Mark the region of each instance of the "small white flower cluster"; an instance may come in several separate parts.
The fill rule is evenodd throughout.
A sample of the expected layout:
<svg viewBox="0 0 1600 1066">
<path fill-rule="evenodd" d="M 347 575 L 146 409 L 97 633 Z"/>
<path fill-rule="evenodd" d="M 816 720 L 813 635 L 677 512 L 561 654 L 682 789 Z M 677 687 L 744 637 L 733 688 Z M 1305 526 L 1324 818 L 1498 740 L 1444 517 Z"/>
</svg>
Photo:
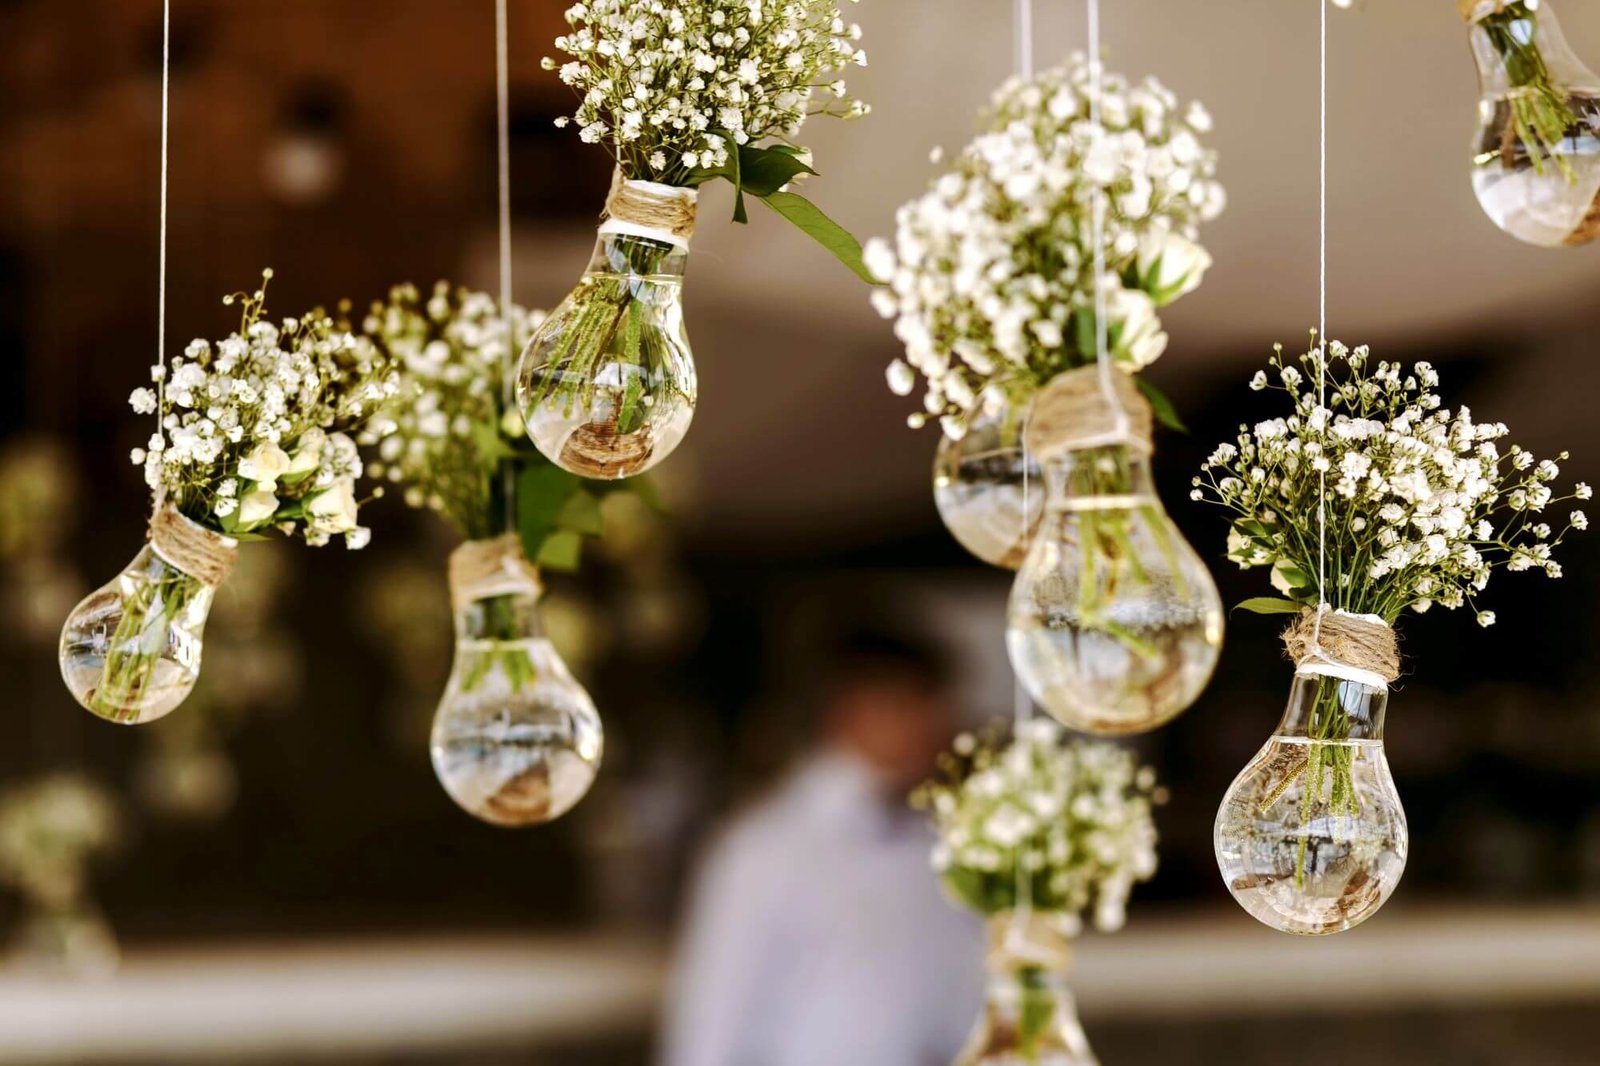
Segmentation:
<svg viewBox="0 0 1600 1066">
<path fill-rule="evenodd" d="M 812 114 L 857 117 L 868 112 L 866 106 L 849 98 L 840 73 L 850 65 L 866 66 L 860 28 L 841 19 L 838 0 L 584 0 L 565 12 L 570 32 L 557 38 L 555 45 L 572 58 L 563 64 L 548 56 L 542 63 L 582 96 L 574 119 L 585 143 L 608 142 L 626 178 L 676 185 L 694 184 L 692 173 L 724 167 L 735 147 L 774 138 L 789 142 Z"/>
<path fill-rule="evenodd" d="M 1216 218 L 1226 205 L 1223 188 L 1214 178 L 1217 156 L 1201 142 L 1212 121 L 1200 103 L 1184 106 L 1153 77 L 1135 86 L 1113 73 L 1102 78 L 1099 123 L 1093 121 L 1092 65 L 1081 55 L 1031 81 L 1011 80 L 996 93 L 990 123 L 924 195 L 899 209 L 895 242 L 875 238 L 865 249 L 867 268 L 887 284 L 873 293 L 875 309 L 894 324 L 907 356 L 889 366 L 889 385 L 899 395 L 910 395 L 918 372 L 928 381 L 921 412 L 910 417 L 913 427 L 940 416 L 947 435 L 958 440 L 978 406 L 993 413 L 1019 403 L 1055 374 L 1096 360 L 1094 215 L 1102 205 L 1107 349 L 1118 362 L 1135 371 L 1160 357 L 1168 343 L 1156 311 L 1197 287 L 1212 260 L 1196 240 L 1200 223 Z"/>
<path fill-rule="evenodd" d="M 163 433 L 153 434 L 146 449 L 134 449 L 130 459 L 144 467 L 146 481 L 191 520 L 228 535 L 253 534 L 274 526 L 286 534 L 301 530 L 309 544 L 321 545 L 341 533 L 350 548 L 364 547 L 371 532 L 358 524 L 358 504 L 353 487 L 363 470 L 355 442 L 348 435 L 392 395 L 398 382 L 377 351 L 320 312 L 274 324 L 265 318 L 265 284 L 257 292 L 227 297 L 224 304 L 243 303 L 241 330 L 216 344 L 197 339 L 172 361 L 161 416 Z M 158 391 L 143 387 L 132 392 L 129 403 L 138 414 L 157 413 Z M 152 380 L 161 382 L 162 368 L 152 367 Z"/>
<path fill-rule="evenodd" d="M 1229 557 L 1245 568 L 1271 566 L 1273 587 L 1300 604 L 1317 604 L 1319 498 L 1326 489 L 1326 557 L 1334 564 L 1325 598 L 1336 607 L 1393 620 L 1406 608 L 1424 612 L 1436 603 L 1451 610 L 1474 603 L 1496 567 L 1562 576 L 1552 552 L 1570 531 L 1587 529 L 1587 517 L 1576 509 L 1555 529 L 1541 515 L 1571 500 L 1588 500 L 1593 491 L 1581 482 L 1570 495 L 1556 496 L 1551 486 L 1560 473 L 1557 461 L 1539 460 L 1518 445 L 1500 446 L 1508 431 L 1501 423 L 1476 423 L 1465 406 L 1453 413 L 1440 405 L 1438 372 L 1424 362 L 1407 371 L 1397 363 L 1371 361 L 1369 350 L 1328 342 L 1326 406 L 1319 404 L 1317 380 L 1321 355 L 1314 346 L 1297 360 L 1285 359 L 1281 346 L 1250 387 L 1283 391 L 1293 400 L 1294 414 L 1241 427 L 1236 442 L 1219 445 L 1194 480 L 1193 499 L 1216 502 L 1236 515 L 1229 536 Z M 1486 626 L 1495 622 L 1494 613 L 1482 610 L 1477 619 Z"/>
<path fill-rule="evenodd" d="M 426 299 L 410 283 L 393 287 L 386 302 L 375 303 L 364 321 L 363 333 L 399 367 L 400 383 L 397 393 L 361 435 L 361 444 L 377 447 L 377 459 L 369 464 L 371 475 L 402 485 L 408 506 L 432 509 L 453 523 L 468 539 L 494 536 L 502 531 L 503 517 L 494 513 L 500 462 L 526 441 L 517 411 L 503 409 L 503 386 L 512 354 L 521 350 L 545 314 L 511 306 L 511 350 L 507 349 L 507 323 L 492 295 L 453 287 L 441 280 Z"/>
<path fill-rule="evenodd" d="M 79 773 L 57 773 L 11 787 L 0 798 L 0 881 L 47 900 L 64 898 L 81 889 L 85 863 L 116 844 L 125 826 L 115 799 L 102 785 Z"/>
<path fill-rule="evenodd" d="M 1152 769 L 1139 766 L 1131 753 L 1105 742 L 1064 742 L 1063 728 L 1048 718 L 1023 723 L 1011 743 L 1002 749 L 966 734 L 957 740 L 955 756 L 946 758 L 947 780 L 923 786 L 913 803 L 931 812 L 939 837 L 932 864 L 958 902 L 988 916 L 1026 905 L 1075 920 L 1092 906 L 1094 926 L 1108 932 L 1121 927 L 1132 886 L 1153 876 L 1157 862 L 1152 805 L 1165 800 Z"/>
</svg>

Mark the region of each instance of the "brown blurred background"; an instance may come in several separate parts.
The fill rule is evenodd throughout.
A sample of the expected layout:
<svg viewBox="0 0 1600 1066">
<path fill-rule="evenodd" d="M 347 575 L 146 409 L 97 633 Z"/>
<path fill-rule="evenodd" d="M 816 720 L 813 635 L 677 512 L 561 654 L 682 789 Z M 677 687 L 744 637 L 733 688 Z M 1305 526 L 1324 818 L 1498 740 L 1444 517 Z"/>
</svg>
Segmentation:
<svg viewBox="0 0 1600 1066">
<path fill-rule="evenodd" d="M 1000 630 L 1008 576 L 971 563 L 941 530 L 930 499 L 931 432 L 912 433 L 881 375 L 896 346 L 850 275 L 770 215 L 734 227 L 723 192 L 707 195 L 687 290 L 702 391 L 694 432 L 660 474 L 669 517 L 622 514 L 582 578 L 557 580 L 548 622 L 606 717 L 608 761 L 592 797 L 562 824 L 512 835 L 475 824 L 450 805 L 427 767 L 426 723 L 450 662 L 442 530 L 386 500 L 369 551 L 267 549 L 233 593 L 235 648 L 206 651 L 212 691 L 187 724 L 121 731 L 77 711 L 56 677 L 53 628 L 76 597 L 116 573 L 138 545 L 146 500 L 126 453 L 151 431 L 124 404 L 154 355 L 161 13 L 158 0 L 0 0 L 0 350 L 15 386 L 0 392 L 0 494 L 38 493 L 46 519 L 9 539 L 0 659 L 11 682 L 0 771 L 12 786 L 60 769 L 87 773 L 114 797 L 121 841 L 93 876 L 93 897 L 123 947 L 120 971 L 87 984 L 21 970 L 0 980 L 0 1062 L 601 1063 L 646 1063 L 683 876 L 711 826 L 794 758 L 807 728 L 806 681 L 830 633 L 867 614 L 917 617 L 950 649 L 968 719 L 1006 712 L 1012 695 Z M 1594 608 L 1600 543 L 1573 542 L 1563 578 L 1502 577 L 1489 597 L 1502 625 L 1482 633 L 1465 614 L 1413 619 L 1402 631 L 1410 670 L 1391 706 L 1389 751 L 1411 821 L 1412 854 L 1402 891 L 1379 918 L 1331 943 L 1297 943 L 1259 929 L 1229 903 L 1211 860 L 1211 822 L 1220 793 L 1274 725 L 1290 680 L 1268 621 L 1238 616 L 1212 691 L 1178 723 L 1140 745 L 1171 785 L 1159 879 L 1137 893 L 1129 932 L 1087 945 L 1079 977 L 1086 1026 L 1105 1063 L 1597 1063 L 1590 1026 L 1600 995 L 1600 636 Z M 274 313 L 378 296 L 399 280 L 494 285 L 494 12 L 490 0 L 179 0 L 174 4 L 169 348 L 230 327 L 219 299 L 274 267 Z M 1571 448 L 1570 476 L 1600 483 L 1599 250 L 1537 251 L 1499 235 L 1476 208 L 1465 174 L 1476 88 L 1461 26 L 1448 0 L 1372 0 L 1364 12 L 1332 14 L 1330 332 L 1391 358 L 1434 360 L 1447 394 L 1542 454 Z M 1173 347 L 1151 375 L 1180 404 L 1193 433 L 1160 441 L 1162 495 L 1193 544 L 1220 561 L 1223 528 L 1186 501 L 1187 478 L 1211 445 L 1264 408 L 1243 384 L 1276 339 L 1295 344 L 1316 316 L 1316 10 L 1312 1 L 1107 2 L 1111 65 L 1207 102 L 1232 206 L 1203 237 L 1218 261 L 1204 288 L 1167 316 Z M 807 130 L 821 173 L 809 194 L 861 237 L 890 230 L 894 207 L 923 187 L 931 146 L 958 147 L 1011 60 L 1009 5 L 999 0 L 865 0 L 857 10 L 872 64 L 852 81 L 875 114 Z M 562 25 L 560 0 L 511 0 L 516 297 L 551 307 L 581 271 L 609 174 L 608 158 L 552 125 L 571 97 L 538 63 Z M 1040 61 L 1082 45 L 1081 4 L 1040 4 Z M 1600 58 L 1600 6 L 1570 1 L 1560 11 L 1575 47 Z M 1219 561 L 1216 574 L 1229 602 L 1259 590 Z M 0 919 L 28 929 L 24 892 Z"/>
</svg>

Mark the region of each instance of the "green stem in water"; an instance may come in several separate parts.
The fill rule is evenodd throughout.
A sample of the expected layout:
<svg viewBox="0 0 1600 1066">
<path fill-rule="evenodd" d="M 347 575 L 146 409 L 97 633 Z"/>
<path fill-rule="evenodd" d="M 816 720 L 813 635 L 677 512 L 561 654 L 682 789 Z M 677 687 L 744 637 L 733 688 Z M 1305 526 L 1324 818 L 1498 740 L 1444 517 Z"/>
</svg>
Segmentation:
<svg viewBox="0 0 1600 1066">
<path fill-rule="evenodd" d="M 1508 101 L 1513 129 L 1536 173 L 1543 175 L 1545 159 L 1551 160 L 1571 185 L 1577 182 L 1576 170 L 1556 150 L 1574 127 L 1582 124 L 1584 118 L 1574 110 L 1566 92 L 1555 85 L 1535 39 L 1529 28 L 1535 25 L 1534 16 L 1523 3 L 1515 3 L 1483 19 L 1480 24 L 1500 57 L 1513 91 Z"/>
</svg>

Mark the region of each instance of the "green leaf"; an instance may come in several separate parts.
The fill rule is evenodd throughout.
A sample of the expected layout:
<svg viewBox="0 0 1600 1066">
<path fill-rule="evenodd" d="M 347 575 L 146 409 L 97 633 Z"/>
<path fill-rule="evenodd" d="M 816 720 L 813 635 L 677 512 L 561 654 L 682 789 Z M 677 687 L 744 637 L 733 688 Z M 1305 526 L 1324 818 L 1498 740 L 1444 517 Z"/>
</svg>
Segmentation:
<svg viewBox="0 0 1600 1066">
<path fill-rule="evenodd" d="M 557 529 L 592 536 L 599 536 L 603 530 L 603 526 L 599 498 L 581 487 L 568 496 L 556 520 Z"/>
<path fill-rule="evenodd" d="M 1273 597 L 1258 597 L 1245 600 L 1235 605 L 1235 610 L 1241 610 L 1262 615 L 1285 614 L 1299 614 L 1302 605 L 1290 600 Z"/>
<path fill-rule="evenodd" d="M 883 284 L 867 268 L 864 262 L 860 242 L 805 198 L 790 192 L 775 192 L 762 198 L 763 202 L 819 243 L 868 284 Z"/>
<path fill-rule="evenodd" d="M 1136 378 L 1136 384 L 1150 404 L 1158 422 L 1168 428 L 1184 433 L 1188 430 L 1168 397 L 1154 385 L 1141 378 Z"/>
<path fill-rule="evenodd" d="M 549 569 L 561 571 L 575 571 L 578 567 L 581 554 L 582 535 L 574 530 L 559 530 L 552 533 L 544 539 L 534 560 L 537 565 Z"/>
<path fill-rule="evenodd" d="M 537 558 L 547 538 L 556 532 L 569 497 L 581 489 L 581 479 L 546 461 L 524 467 L 518 474 L 516 488 L 517 529 L 522 539 L 525 552 L 532 558 Z"/>
<path fill-rule="evenodd" d="M 786 145 L 763 149 L 747 145 L 739 149 L 739 172 L 743 189 L 755 196 L 765 198 L 777 192 L 802 174 L 816 175 L 816 171 L 798 158 L 798 150 Z"/>
</svg>

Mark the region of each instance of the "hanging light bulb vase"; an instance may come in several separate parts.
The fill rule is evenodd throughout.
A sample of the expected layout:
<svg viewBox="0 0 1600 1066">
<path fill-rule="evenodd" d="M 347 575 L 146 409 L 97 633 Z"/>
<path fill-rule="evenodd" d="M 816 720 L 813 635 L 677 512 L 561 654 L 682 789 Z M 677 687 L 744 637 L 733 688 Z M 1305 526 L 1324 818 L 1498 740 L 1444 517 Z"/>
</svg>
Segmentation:
<svg viewBox="0 0 1600 1066">
<path fill-rule="evenodd" d="M 238 542 L 195 523 L 170 506 L 160 506 L 151 522 L 148 543 L 118 577 L 80 602 L 66 620 L 60 637 L 59 662 L 66 686 L 82 706 L 107 721 L 136 725 L 163 717 L 184 702 L 198 680 L 203 648 L 203 633 L 216 589 L 223 583 L 237 559 Z"/>
<path fill-rule="evenodd" d="M 1399 674 L 1399 659 L 1393 630 L 1376 616 L 1349 614 L 1324 608 L 1320 617 L 1308 608 L 1284 635 L 1291 656 L 1298 665 L 1287 710 L 1274 735 L 1228 789 L 1217 816 L 1214 838 L 1217 862 L 1231 894 L 1248 913 L 1273 929 L 1301 935 L 1324 935 L 1349 929 L 1372 916 L 1394 892 L 1405 867 L 1409 840 L 1405 815 L 1384 753 L 1383 735 L 1389 685 Z"/>
<path fill-rule="evenodd" d="M 1009 912 L 990 917 L 987 990 L 983 1012 L 954 1066 L 1099 1066 L 1081 1027 L 1067 978 L 1071 960 L 1070 942 L 1064 930 L 1065 916 L 1046 913 L 1017 914 Z"/>
<path fill-rule="evenodd" d="M 516 827 L 549 822 L 572 808 L 587 793 L 599 768 L 603 747 L 602 725 L 593 701 L 572 675 L 542 631 L 537 614 L 542 585 L 537 570 L 526 560 L 519 537 L 512 533 L 494 540 L 470 541 L 458 548 L 450 559 L 450 580 L 458 638 L 452 672 L 432 728 L 431 753 L 436 775 L 449 796 L 469 814 L 499 826 Z"/>
<path fill-rule="evenodd" d="M 592 258 L 580 283 L 541 325 L 523 352 L 517 373 L 517 398 L 530 438 L 546 457 L 571 473 L 594 479 L 618 479 L 640 474 L 660 462 L 682 441 L 692 419 L 697 395 L 697 381 L 683 313 L 683 281 L 695 218 L 696 190 L 621 178 L 617 173 Z"/>
<path fill-rule="evenodd" d="M 982 411 L 973 418 L 960 440 L 941 435 L 934 461 L 934 499 L 941 519 L 952 536 L 968 551 L 988 564 L 1014 570 L 1021 566 L 1044 509 L 1044 488 L 1041 467 L 1025 448 L 1022 435 L 1027 408 L 1008 405 L 998 412 Z"/>
<path fill-rule="evenodd" d="M 1168 516 L 1156 495 L 1150 470 L 1152 411 L 1129 375 L 1119 370 L 1112 375 L 1118 403 L 1106 400 L 1096 367 L 1088 366 L 1061 374 L 1037 395 L 1027 430 L 1028 445 L 1044 467 L 1048 495 L 1038 533 L 1013 585 L 1008 608 L 1007 645 L 1014 670 L 1031 697 L 1070 729 L 1099 734 L 1129 734 L 1152 730 L 1188 708 L 1207 684 L 1218 659 L 1223 633 L 1221 600 L 1209 572 Z"/>
<path fill-rule="evenodd" d="M 1472 163 L 1473 188 L 1481 206 L 1498 228 L 1523 241 L 1546 247 L 1586 244 L 1600 235 L 1600 79 L 1572 51 L 1549 4 L 1540 0 L 1457 0 L 1470 29 L 1471 45 L 1482 89 Z"/>
</svg>

